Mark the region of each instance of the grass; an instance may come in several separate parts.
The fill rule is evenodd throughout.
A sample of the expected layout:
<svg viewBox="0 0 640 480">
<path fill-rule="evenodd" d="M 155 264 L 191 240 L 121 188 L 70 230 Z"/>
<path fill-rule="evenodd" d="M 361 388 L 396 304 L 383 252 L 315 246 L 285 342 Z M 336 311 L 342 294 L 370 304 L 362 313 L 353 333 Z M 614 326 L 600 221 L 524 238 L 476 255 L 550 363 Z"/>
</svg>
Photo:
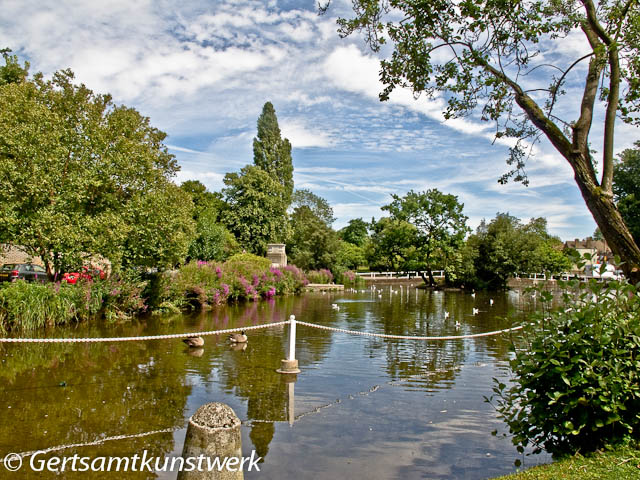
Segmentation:
<svg viewBox="0 0 640 480">
<path fill-rule="evenodd" d="M 550 464 L 537 466 L 521 472 L 501 477 L 495 480 L 625 480 L 640 479 L 640 449 L 631 447 L 622 447 L 609 451 L 597 452 L 586 456 L 576 455 L 562 459 Z"/>
</svg>

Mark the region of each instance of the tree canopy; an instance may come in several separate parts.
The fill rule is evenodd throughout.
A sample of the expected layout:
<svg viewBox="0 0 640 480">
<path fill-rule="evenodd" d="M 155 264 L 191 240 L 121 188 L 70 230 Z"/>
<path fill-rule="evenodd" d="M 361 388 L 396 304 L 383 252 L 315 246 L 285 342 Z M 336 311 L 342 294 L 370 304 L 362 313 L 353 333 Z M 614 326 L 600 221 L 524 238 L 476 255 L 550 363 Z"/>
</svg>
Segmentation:
<svg viewBox="0 0 640 480">
<path fill-rule="evenodd" d="M 625 273 L 634 280 L 640 280 L 640 252 L 613 201 L 614 153 L 617 114 L 626 122 L 636 125 L 640 124 L 640 4 L 632 0 L 571 0 L 560 2 L 553 0 L 510 2 L 477 2 L 470 0 L 353 0 L 354 18 L 340 20 L 340 32 L 343 37 L 362 30 L 370 47 L 377 52 L 390 40 L 392 53 L 382 61 L 380 77 L 385 86 L 379 97 L 386 101 L 397 87 L 407 87 L 417 94 L 446 100 L 445 118 L 455 118 L 479 112 L 481 120 L 496 122 L 496 138 L 511 145 L 508 163 L 511 169 L 500 178 L 503 183 L 511 179 L 527 182 L 525 166 L 533 145 L 544 135 L 572 168 L 575 180 L 588 207 L 613 251 L 625 260 Z M 594 157 L 591 140 L 594 114 L 601 104 L 603 141 L 599 158 Z M 556 48 L 570 35 L 582 36 L 586 50 Z M 566 96 L 568 81 L 581 82 L 582 93 L 578 98 Z"/>
<path fill-rule="evenodd" d="M 0 85 L 0 229 L 3 233 L 3 241 L 25 247 L 27 252 L 42 259 L 49 274 L 73 267 L 95 255 L 106 257 L 117 270 L 123 263 L 163 267 L 179 261 L 185 253 L 193 226 L 190 198 L 178 191 L 171 181 L 179 167 L 163 143 L 166 134 L 151 126 L 149 120 L 131 108 L 114 105 L 109 95 L 96 94 L 83 85 L 75 85 L 71 70 L 55 72 L 51 81 L 37 73 L 31 81 L 24 78 Z M 171 225 L 172 233 L 144 226 L 140 223 L 152 219 L 157 227 Z"/>
<path fill-rule="evenodd" d="M 516 274 L 527 273 L 538 273 L 557 274 L 571 269 L 571 263 L 562 250 L 562 241 L 547 234 L 547 221 L 543 218 L 533 218 L 526 224 L 522 224 L 519 219 L 506 213 L 498 213 L 495 218 L 488 223 L 483 220 L 474 234 L 469 237 L 463 255 L 461 268 L 465 271 L 460 276 L 460 280 L 466 284 L 484 288 L 498 289 L 506 287 L 508 279 Z"/>
<path fill-rule="evenodd" d="M 299 207 L 305 206 L 309 207 L 314 214 L 328 226 L 330 226 L 335 220 L 333 213 L 333 209 L 325 199 L 316 195 L 307 189 L 297 189 L 293 194 L 291 206 L 294 210 Z"/>
<path fill-rule="evenodd" d="M 288 221 L 286 213 L 286 206 L 282 202 L 282 191 L 284 187 L 269 174 L 258 166 L 247 165 L 238 173 L 228 173 L 224 178 L 225 187 L 223 193 L 229 208 L 223 214 L 223 222 L 235 236 L 242 246 L 251 252 L 260 255 L 265 255 L 267 243 L 284 242 L 288 236 Z"/>
<path fill-rule="evenodd" d="M 637 244 L 640 244 L 640 142 L 636 142 L 634 149 L 627 149 L 622 152 L 614 166 L 614 179 L 613 190 L 617 206 L 625 222 L 629 228 Z"/>
<path fill-rule="evenodd" d="M 456 196 L 449 194 L 445 194 L 436 189 L 431 189 L 424 192 L 409 191 L 404 197 L 392 194 L 393 202 L 381 208 L 390 212 L 392 218 L 401 221 L 407 222 L 415 228 L 415 244 L 418 262 L 428 271 L 430 285 L 435 285 L 432 270 L 438 265 L 444 267 L 454 254 L 462 245 L 468 229 L 466 222 L 468 218 L 463 213 L 463 204 L 459 203 Z"/>
</svg>

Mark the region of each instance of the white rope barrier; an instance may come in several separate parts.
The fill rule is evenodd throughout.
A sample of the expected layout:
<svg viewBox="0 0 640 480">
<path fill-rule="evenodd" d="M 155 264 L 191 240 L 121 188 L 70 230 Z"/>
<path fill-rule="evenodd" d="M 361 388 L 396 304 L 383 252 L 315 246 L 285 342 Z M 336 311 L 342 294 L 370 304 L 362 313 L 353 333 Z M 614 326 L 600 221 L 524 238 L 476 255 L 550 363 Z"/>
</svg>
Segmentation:
<svg viewBox="0 0 640 480">
<path fill-rule="evenodd" d="M 31 456 L 37 453 L 41 454 L 45 454 L 66 449 L 100 445 L 106 442 L 128 439 L 141 438 L 152 435 L 163 433 L 172 433 L 186 427 L 175 427 L 166 429 L 150 431 L 138 434 L 122 435 L 107 437 L 89 442 L 73 444 L 62 445 L 46 448 L 41 450 L 29 451 L 14 454 L 22 458 Z M 0 459 L 0 463 L 3 463 L 4 459 Z"/>
<path fill-rule="evenodd" d="M 160 335 L 125 337 L 102 337 L 68 338 L 0 338 L 0 343 L 90 343 L 136 341 L 172 339 L 225 334 L 243 331 L 250 331 L 259 329 L 286 325 L 292 322 L 288 320 L 286 321 L 228 329 Z M 327 326 L 296 320 L 297 324 L 319 329 L 355 335 L 394 339 L 417 340 L 425 340 L 429 341 L 465 339 L 492 336 L 519 330 L 523 328 L 523 325 L 511 328 L 474 334 L 447 336 L 417 336 L 382 334 L 351 330 Z"/>
<path fill-rule="evenodd" d="M 452 340 L 483 337 L 497 335 L 522 329 L 523 325 L 512 328 L 494 331 L 482 333 L 451 336 L 407 336 L 401 335 L 379 334 L 367 332 L 350 330 L 320 325 L 297 320 L 296 323 L 300 325 L 304 325 L 309 327 L 326 330 L 355 335 L 376 337 L 381 338 L 416 340 Z"/>
<path fill-rule="evenodd" d="M 172 339 L 214 335 L 220 335 L 243 331 L 248 331 L 271 327 L 286 325 L 290 321 L 284 321 L 254 326 L 241 327 L 230 329 L 172 334 L 129 337 L 104 337 L 72 338 L 0 338 L 0 343 L 88 343 L 113 342 L 156 340 Z"/>
</svg>

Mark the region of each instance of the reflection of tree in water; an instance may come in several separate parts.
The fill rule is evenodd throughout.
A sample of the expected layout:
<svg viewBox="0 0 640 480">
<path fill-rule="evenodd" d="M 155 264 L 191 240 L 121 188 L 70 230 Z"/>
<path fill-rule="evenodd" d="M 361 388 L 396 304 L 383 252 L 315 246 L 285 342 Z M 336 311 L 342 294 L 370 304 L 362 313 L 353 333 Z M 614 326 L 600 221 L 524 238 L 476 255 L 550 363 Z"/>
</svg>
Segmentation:
<svg viewBox="0 0 640 480">
<path fill-rule="evenodd" d="M 127 342 L 116 344 L 27 344 L 6 346 L 0 349 L 0 356 L 3 360 L 0 375 L 2 383 L 0 399 L 0 452 L 36 450 L 59 445 L 90 442 L 109 436 L 134 434 L 183 425 L 186 400 L 192 388 L 184 382 L 185 354 L 166 354 L 167 342 Z M 147 449 L 150 455 L 164 457 L 174 449 L 173 433 L 163 433 L 144 438 L 120 440 L 101 445 L 58 451 L 51 455 L 72 455 L 76 453 L 84 456 L 129 455 Z M 149 472 L 129 473 L 128 478 L 149 478 Z M 108 477 L 108 473 L 92 473 L 92 478 Z"/>
</svg>

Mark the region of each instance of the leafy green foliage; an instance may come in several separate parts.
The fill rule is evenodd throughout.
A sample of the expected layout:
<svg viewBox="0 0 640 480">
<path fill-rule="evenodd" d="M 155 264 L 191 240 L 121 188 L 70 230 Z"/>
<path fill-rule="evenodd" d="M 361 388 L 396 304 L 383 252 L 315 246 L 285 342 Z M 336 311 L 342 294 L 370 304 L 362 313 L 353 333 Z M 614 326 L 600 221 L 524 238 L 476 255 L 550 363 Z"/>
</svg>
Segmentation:
<svg viewBox="0 0 640 480">
<path fill-rule="evenodd" d="M 547 233 L 545 218 L 535 218 L 525 225 L 521 224 L 519 219 L 506 213 L 499 214 L 488 225 L 483 219 L 475 234 L 468 238 L 460 265 L 459 280 L 469 286 L 494 289 L 504 288 L 509 278 L 520 273 L 534 273 L 545 272 L 551 274 L 557 274 L 571 269 L 571 262 L 562 250 L 562 243 Z"/>
<path fill-rule="evenodd" d="M 336 220 L 333 215 L 333 210 L 327 201 L 327 200 L 314 194 L 309 189 L 299 189 L 294 192 L 291 205 L 294 210 L 300 207 L 306 206 L 311 210 L 314 215 L 324 222 L 328 227 Z"/>
<path fill-rule="evenodd" d="M 359 267 L 366 266 L 367 262 L 365 254 L 365 248 L 359 246 L 345 241 L 340 241 L 336 257 L 336 263 L 341 266 L 351 269 L 357 270 Z"/>
<path fill-rule="evenodd" d="M 240 245 L 257 254 L 265 254 L 267 243 L 283 242 L 288 236 L 288 226 L 286 214 L 287 205 L 282 204 L 283 186 L 279 183 L 267 172 L 256 166 L 247 165 L 238 173 L 228 173 L 224 179 L 226 187 L 223 191 L 229 209 L 223 213 L 223 223 L 234 234 Z"/>
<path fill-rule="evenodd" d="M 632 438 L 637 439 L 640 428 L 640 297 L 636 286 L 619 282 L 599 283 L 592 279 L 583 288 L 575 281 L 562 283 L 564 307 L 551 312 L 553 296 L 550 292 L 539 290 L 542 309 L 526 326 L 515 346 L 515 356 L 510 363 L 514 376 L 513 384 L 509 386 L 496 380 L 494 389 L 497 409 L 506 422 L 513 436 L 513 442 L 521 448 L 531 445 L 558 454 L 591 451 Z"/>
<path fill-rule="evenodd" d="M 12 50 L 5 48 L 0 50 L 0 53 L 5 61 L 5 65 L 0 67 L 0 86 L 11 83 L 20 83 L 25 81 L 28 75 L 29 63 L 25 61 L 24 66 L 20 66 L 17 55 L 9 55 Z"/>
<path fill-rule="evenodd" d="M 185 238 L 191 234 L 192 224 L 189 199 L 179 195 L 171 180 L 179 167 L 162 142 L 166 135 L 150 125 L 149 120 L 133 109 L 113 104 L 109 95 L 95 94 L 83 85 L 73 85 L 73 72 L 66 70 L 55 73 L 47 82 L 38 74 L 31 80 L 0 85 L 0 231 L 4 232 L 1 240 L 26 247 L 27 252 L 42 259 L 50 275 L 81 264 L 89 257 L 100 255 L 109 259 L 114 269 L 119 269 L 123 261 L 129 265 L 148 265 L 161 266 L 178 261 L 186 253 Z"/>
<path fill-rule="evenodd" d="M 253 141 L 254 165 L 269 173 L 282 188 L 279 192 L 286 211 L 290 204 L 294 188 L 293 179 L 293 167 L 291 155 L 291 145 L 288 139 L 282 139 L 274 107 L 270 102 L 266 102 L 257 123 L 257 136 Z"/>
<path fill-rule="evenodd" d="M 386 271 L 407 271 L 416 269 L 419 263 L 418 254 L 418 238 L 417 229 L 407 221 L 383 217 L 378 222 L 373 222 L 371 227 L 372 231 L 371 240 L 367 247 L 366 254 L 367 262 L 372 270 Z"/>
<path fill-rule="evenodd" d="M 636 243 L 640 245 L 640 142 L 636 142 L 634 149 L 626 149 L 620 154 L 619 161 L 614 164 L 614 177 L 613 190 L 618 209 L 630 231 Z"/>
<path fill-rule="evenodd" d="M 341 240 L 363 248 L 368 239 L 369 231 L 369 224 L 361 218 L 357 218 L 349 221 L 347 226 L 341 229 L 339 233 Z"/>
<path fill-rule="evenodd" d="M 337 262 L 336 256 L 339 246 L 339 240 L 336 233 L 307 205 L 302 205 L 294 210 L 291 216 L 292 234 L 287 246 L 288 256 L 292 262 L 305 270 L 311 270 L 323 268 L 335 269 Z"/>
<path fill-rule="evenodd" d="M 429 282 L 433 284 L 432 270 L 439 266 L 444 268 L 464 242 L 464 238 L 469 229 L 466 225 L 467 218 L 463 213 L 463 204 L 459 203 L 456 196 L 443 193 L 436 189 L 432 189 L 424 192 L 409 191 L 403 198 L 392 194 L 393 199 L 392 203 L 381 208 L 391 213 L 391 218 L 402 222 L 406 222 L 414 227 L 412 239 L 407 238 L 412 242 L 413 252 L 412 259 L 416 264 L 416 269 L 426 269 L 429 273 Z"/>
</svg>

